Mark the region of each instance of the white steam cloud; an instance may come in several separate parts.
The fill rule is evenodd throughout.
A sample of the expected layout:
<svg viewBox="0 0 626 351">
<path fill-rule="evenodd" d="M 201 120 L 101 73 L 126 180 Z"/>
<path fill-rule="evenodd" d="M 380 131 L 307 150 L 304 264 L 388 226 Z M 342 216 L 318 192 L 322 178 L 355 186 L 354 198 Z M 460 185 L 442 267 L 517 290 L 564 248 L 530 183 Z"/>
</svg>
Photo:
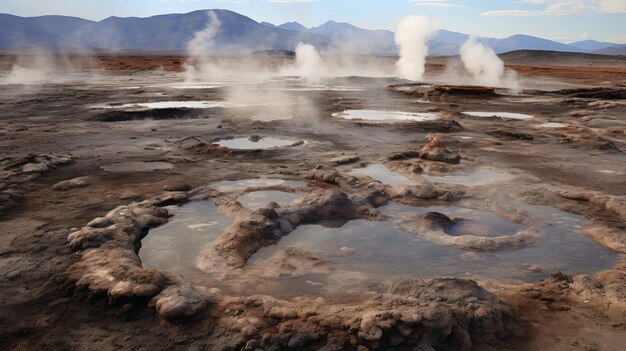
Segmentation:
<svg viewBox="0 0 626 351">
<path fill-rule="evenodd" d="M 506 87 L 515 90 L 520 89 L 515 72 L 506 69 L 503 62 L 495 53 L 492 49 L 482 43 L 478 43 L 474 37 L 470 37 L 460 48 L 461 59 L 468 72 L 472 75 L 473 83 L 483 85 Z"/>
<path fill-rule="evenodd" d="M 103 73 L 99 61 L 91 56 L 88 51 L 76 52 L 71 55 L 60 52 L 47 51 L 43 49 L 33 48 L 26 48 L 10 51 L 4 55 L 0 63 L 0 85 L 17 85 L 16 89 L 10 90 L 11 94 L 34 93 L 44 84 L 55 84 L 78 81 L 83 82 L 88 80 L 96 84 Z"/>
<path fill-rule="evenodd" d="M 194 38 L 187 43 L 187 51 L 190 57 L 195 58 L 201 58 L 210 53 L 214 48 L 214 44 L 213 40 L 220 30 L 221 23 L 216 14 L 212 11 L 208 11 L 207 14 L 209 21 L 204 29 L 195 33 Z"/>
<path fill-rule="evenodd" d="M 422 80 L 424 75 L 426 58 L 428 51 L 427 43 L 435 28 L 427 18 L 413 15 L 405 17 L 398 23 L 395 37 L 395 41 L 400 50 L 400 58 L 396 64 L 397 73 L 398 77 L 415 81 Z"/>
<path fill-rule="evenodd" d="M 47 82 L 52 71 L 52 65 L 46 57 L 42 56 L 35 56 L 24 62 L 24 59 L 20 60 L 14 64 L 8 74 L 4 77 L 0 78 L 0 84 L 6 85 L 15 84 L 32 85 L 43 84 Z"/>
<path fill-rule="evenodd" d="M 193 38 L 186 45 L 187 49 L 188 59 L 184 66 L 185 72 L 185 80 L 190 81 L 210 79 L 220 73 L 220 69 L 210 59 L 210 55 L 215 51 L 215 44 L 214 39 L 219 32 L 221 23 L 214 11 L 207 11 L 208 21 L 204 29 L 195 33 Z"/>
<path fill-rule="evenodd" d="M 314 46 L 300 42 L 295 49 L 296 57 L 295 62 L 293 66 L 284 68 L 281 72 L 282 75 L 298 76 L 303 78 L 310 82 L 318 82 L 327 72 L 324 64 L 320 55 Z"/>
</svg>

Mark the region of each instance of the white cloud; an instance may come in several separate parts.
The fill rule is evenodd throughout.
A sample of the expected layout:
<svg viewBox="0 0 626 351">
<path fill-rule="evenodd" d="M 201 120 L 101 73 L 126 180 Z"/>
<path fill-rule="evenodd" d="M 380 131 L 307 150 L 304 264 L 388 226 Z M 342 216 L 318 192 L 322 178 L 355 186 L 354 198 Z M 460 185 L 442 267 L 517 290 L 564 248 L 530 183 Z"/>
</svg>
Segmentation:
<svg viewBox="0 0 626 351">
<path fill-rule="evenodd" d="M 495 10 L 493 11 L 488 11 L 481 13 L 481 16 L 497 16 L 516 17 L 533 16 L 537 16 L 542 14 L 542 11 L 517 10 Z"/>
<path fill-rule="evenodd" d="M 585 14 L 614 13 L 626 13 L 626 0 L 523 0 L 516 3 L 523 3 L 539 5 L 548 5 L 542 10 L 522 10 L 516 9 L 487 11 L 480 14 L 483 16 L 507 16 L 511 17 L 520 16 L 562 15 Z"/>
<path fill-rule="evenodd" d="M 611 13 L 619 12 L 623 13 L 626 12 L 626 1 L 622 0 L 605 0 L 601 2 L 601 7 L 603 11 L 608 12 L 613 12 Z"/>
<path fill-rule="evenodd" d="M 409 2 L 413 3 L 415 6 L 428 7 L 453 8 L 464 8 L 467 6 L 447 2 L 447 0 L 410 0 Z"/>
<path fill-rule="evenodd" d="M 304 3 L 315 2 L 319 0 L 267 0 L 267 2 L 272 3 L 283 3 L 287 4 L 292 3 Z"/>
<path fill-rule="evenodd" d="M 193 2 L 197 2 L 200 0 L 161 0 L 161 2 L 166 3 L 172 2 L 189 3 Z"/>
<path fill-rule="evenodd" d="M 611 38 L 607 41 L 617 43 L 622 43 L 626 44 L 626 36 L 623 36 L 619 37 Z"/>
</svg>

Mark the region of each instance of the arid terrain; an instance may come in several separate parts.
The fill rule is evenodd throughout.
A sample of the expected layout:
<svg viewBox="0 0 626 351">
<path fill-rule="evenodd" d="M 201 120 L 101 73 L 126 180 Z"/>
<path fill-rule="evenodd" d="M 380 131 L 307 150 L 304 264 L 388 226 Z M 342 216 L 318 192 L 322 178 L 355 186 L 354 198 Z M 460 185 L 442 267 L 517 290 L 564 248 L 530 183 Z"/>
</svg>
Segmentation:
<svg viewBox="0 0 626 351">
<path fill-rule="evenodd" d="M 425 84 L 363 74 L 308 80 L 290 75 L 252 75 L 257 67 L 276 67 L 293 58 L 257 57 L 233 78 L 225 74 L 214 80 L 185 81 L 185 56 L 132 54 L 64 57 L 62 67 L 80 67 L 70 72 L 48 72 L 46 84 L 0 84 L 0 349 L 7 350 L 180 350 L 624 350 L 626 338 L 626 58 L 594 56 L 573 60 L 566 53 L 543 61 L 529 54 L 505 58 L 508 67 L 518 72 L 520 90 L 468 88 L 463 79 L 450 80 L 449 57 L 427 61 Z M 392 72 L 395 58 L 374 57 L 363 60 L 364 71 L 375 66 Z M 17 58 L 8 54 L 0 56 L 0 67 L 5 73 Z"/>
</svg>

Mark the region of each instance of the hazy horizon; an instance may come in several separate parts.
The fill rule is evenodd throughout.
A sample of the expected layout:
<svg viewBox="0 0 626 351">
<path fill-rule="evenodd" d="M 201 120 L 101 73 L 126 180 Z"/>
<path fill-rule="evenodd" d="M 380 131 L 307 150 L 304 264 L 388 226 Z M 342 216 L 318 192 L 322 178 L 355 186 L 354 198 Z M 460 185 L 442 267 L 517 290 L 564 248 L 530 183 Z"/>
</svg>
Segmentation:
<svg viewBox="0 0 626 351">
<path fill-rule="evenodd" d="M 259 22 L 269 22 L 277 25 L 294 21 L 309 27 L 318 26 L 328 21 L 345 22 L 362 28 L 394 30 L 397 21 L 405 15 L 414 14 L 429 17 L 440 27 L 448 30 L 486 37 L 503 38 L 516 34 L 525 34 L 565 43 L 591 39 L 626 44 L 626 30 L 623 25 L 626 21 L 626 2 L 619 0 L 508 0 L 504 1 L 490 0 L 483 1 L 465 0 L 392 0 L 382 4 L 376 1 L 328 0 L 138 0 L 133 2 L 114 0 L 106 3 L 69 0 L 62 3 L 52 3 L 42 0 L 5 0 L 0 12 L 25 17 L 48 15 L 73 16 L 98 21 L 111 16 L 126 17 L 148 17 L 156 15 L 191 12 L 197 10 L 220 8 L 237 12 Z"/>
</svg>

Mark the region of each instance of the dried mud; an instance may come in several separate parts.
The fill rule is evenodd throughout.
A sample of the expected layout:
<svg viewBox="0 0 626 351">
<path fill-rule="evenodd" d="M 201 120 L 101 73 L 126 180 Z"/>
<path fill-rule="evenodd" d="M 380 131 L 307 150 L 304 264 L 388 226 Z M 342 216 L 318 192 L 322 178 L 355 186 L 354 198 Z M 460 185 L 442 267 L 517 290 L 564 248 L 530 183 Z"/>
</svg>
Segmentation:
<svg viewBox="0 0 626 351">
<path fill-rule="evenodd" d="M 177 90 L 166 87 L 178 81 L 179 57 L 127 57 L 102 58 L 103 66 L 121 70 L 107 73 L 106 84 L 77 83 L 49 84 L 21 93 L 1 85 L 0 148 L 0 308 L 0 348 L 21 350 L 40 349 L 329 350 L 620 350 L 626 342 L 626 142 L 623 85 L 626 68 L 610 67 L 613 77 L 594 77 L 590 67 L 517 65 L 524 80 L 557 81 L 575 88 L 531 90 L 516 95 L 488 88 L 448 89 L 399 84 L 394 80 L 358 78 L 345 79 L 364 88 L 356 91 L 293 91 L 295 104 L 289 120 L 258 121 L 258 108 L 103 111 L 97 105 L 180 99 L 199 100 L 228 98 L 222 88 Z M 453 205 L 487 211 L 528 228 L 510 235 L 482 237 L 473 233 L 451 236 L 447 230 L 459 220 L 437 212 L 415 215 L 397 224 L 409 234 L 439 245 L 458 247 L 469 259 L 484 251 L 512 250 L 541 243 L 545 236 L 537 227 L 538 219 L 515 204 L 551 207 L 586 217 L 581 231 L 612 253 L 615 265 L 594 273 L 548 272 L 529 262 L 529 270 L 543 278 L 527 281 L 476 275 L 460 277 L 398 277 L 392 280 L 364 272 L 345 270 L 301 247 L 286 247 L 264 261 L 250 263 L 255 252 L 275 244 L 301 226 L 327 219 L 389 221 L 382 208 L 391 202 L 420 207 Z M 218 278 L 213 286 L 193 283 L 190 276 L 142 266 L 141 241 L 154 228 L 171 220 L 167 207 L 192 201 L 210 201 L 234 223 L 191 259 L 200 271 Z M 331 114 L 349 109 L 381 109 L 439 113 L 439 121 L 372 123 L 333 118 Z M 312 294 L 286 295 L 275 282 L 311 273 L 333 276 L 335 294 L 358 297 L 335 300 Z M 248 209 L 237 201 L 238 196 L 263 189 L 306 194 L 288 205 L 269 204 L 261 209 Z M 216 140 L 235 137 L 257 138 L 279 136 L 303 141 L 270 149 L 236 150 L 213 144 Z M 470 174 L 487 166 L 501 171 L 507 177 L 484 183 L 437 183 L 424 175 Z M 414 185 L 389 185 L 368 176 L 348 174 L 352 169 L 377 163 L 413 181 Z M 215 181 L 273 178 L 305 182 L 301 185 L 259 183 L 230 189 L 212 186 Z M 534 115 L 533 119 L 472 118 L 461 113 L 469 111 L 507 111 Z M 130 167 L 107 173 L 111 165 L 167 164 L 168 167 Z M 567 123 L 563 128 L 536 128 L 546 122 Z M 167 71 L 143 71 L 167 61 Z M 437 73 L 440 64 L 431 61 L 427 75 Z M 432 100 L 415 104 L 415 94 Z M 119 89 L 140 84 L 140 89 Z"/>
</svg>

